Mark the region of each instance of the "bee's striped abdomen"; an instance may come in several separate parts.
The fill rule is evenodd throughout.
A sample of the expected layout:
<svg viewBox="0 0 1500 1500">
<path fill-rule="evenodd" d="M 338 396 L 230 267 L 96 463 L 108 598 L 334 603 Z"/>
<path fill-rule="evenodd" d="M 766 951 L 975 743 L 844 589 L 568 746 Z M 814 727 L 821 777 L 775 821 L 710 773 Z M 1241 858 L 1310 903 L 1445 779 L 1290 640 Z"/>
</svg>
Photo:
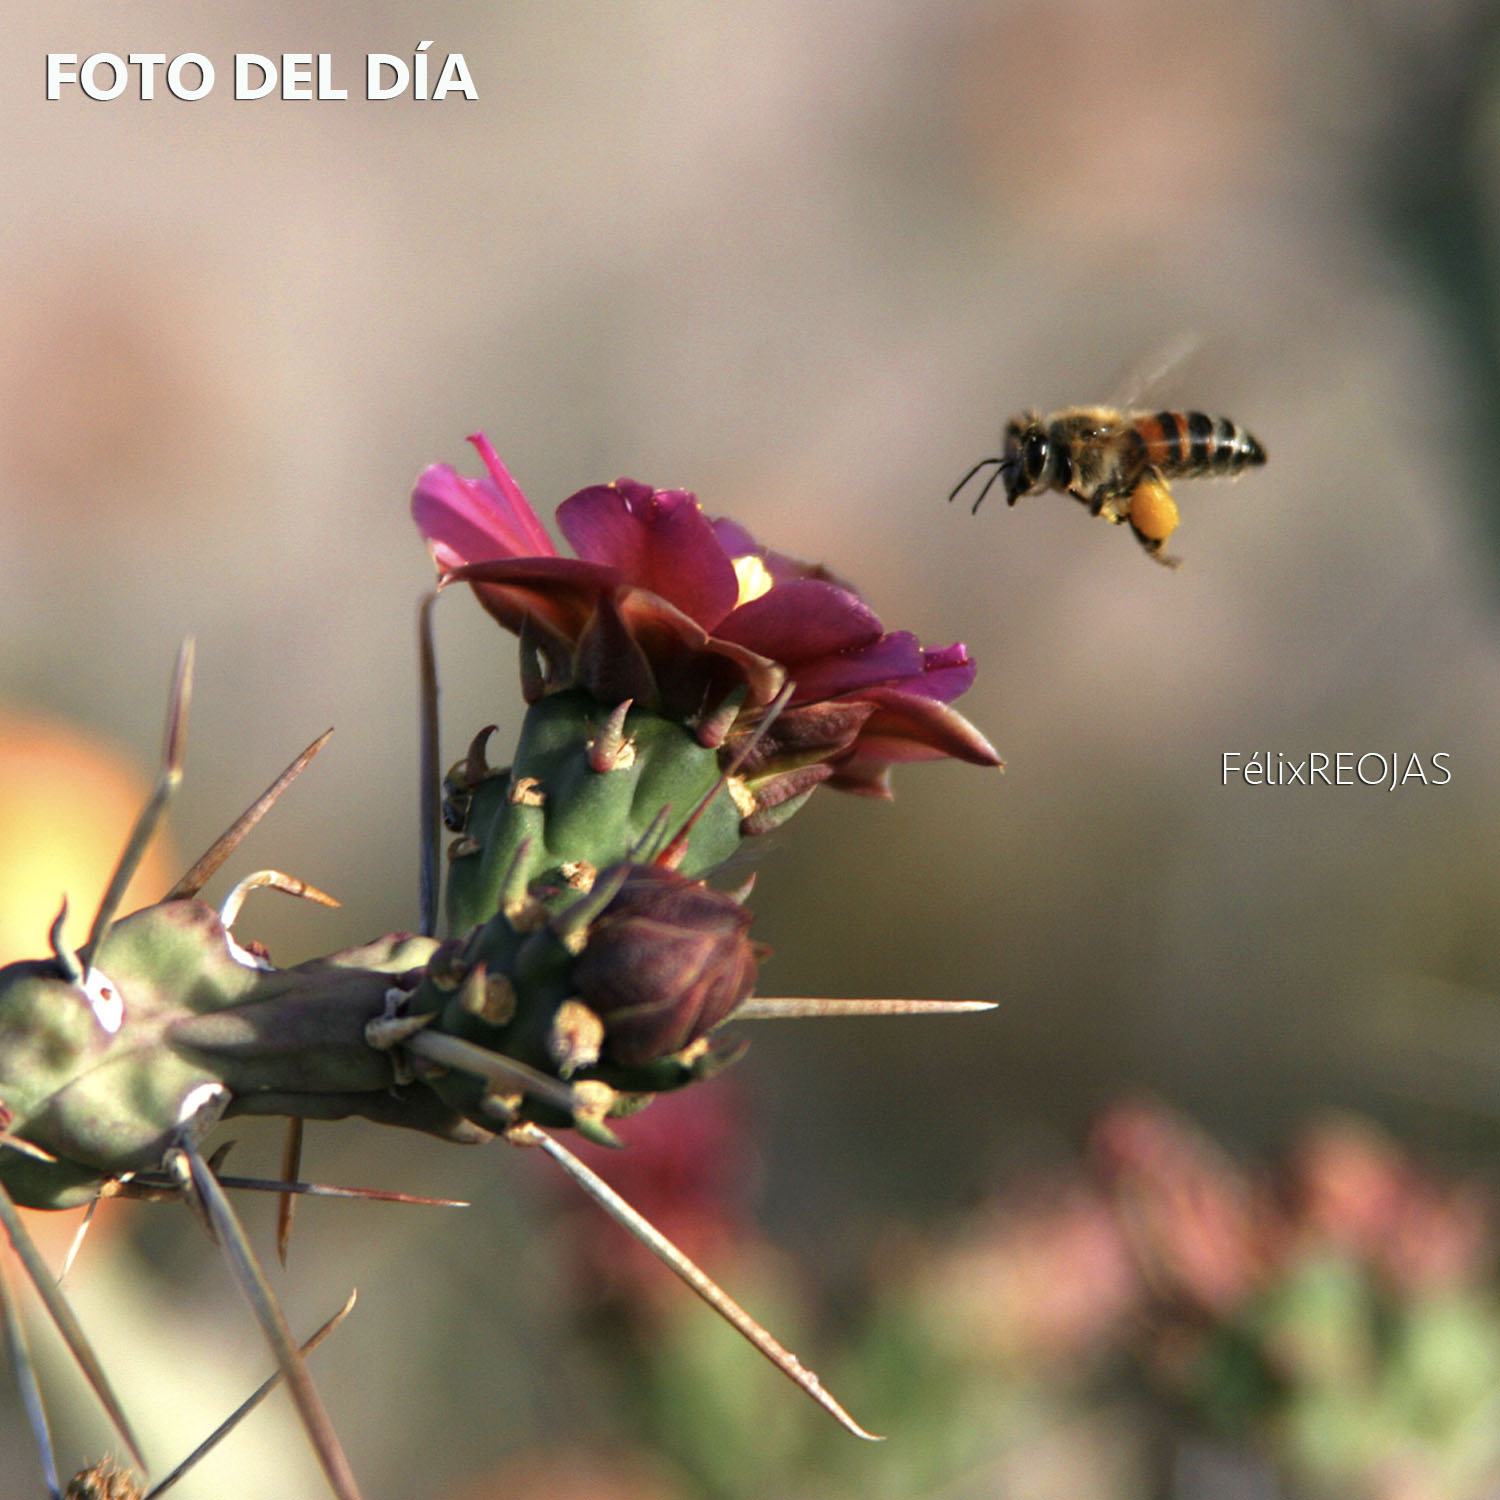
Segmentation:
<svg viewBox="0 0 1500 1500">
<path fill-rule="evenodd" d="M 1148 463 L 1166 477 L 1235 476 L 1245 468 L 1265 463 L 1265 451 L 1254 437 L 1228 418 L 1210 416 L 1201 412 L 1162 412 L 1135 415 L 1131 419 L 1142 443 Z"/>
</svg>

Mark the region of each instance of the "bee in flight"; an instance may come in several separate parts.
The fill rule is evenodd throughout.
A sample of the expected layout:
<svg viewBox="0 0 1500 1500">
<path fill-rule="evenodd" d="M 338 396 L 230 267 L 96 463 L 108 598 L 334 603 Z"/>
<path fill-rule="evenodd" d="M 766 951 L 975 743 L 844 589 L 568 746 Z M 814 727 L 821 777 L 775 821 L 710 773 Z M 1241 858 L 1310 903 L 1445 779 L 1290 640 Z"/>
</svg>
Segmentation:
<svg viewBox="0 0 1500 1500">
<path fill-rule="evenodd" d="M 1074 407 L 1045 417 L 1029 410 L 1012 419 L 1005 428 L 1003 452 L 976 463 L 949 495 L 950 502 L 986 467 L 996 466 L 972 507 L 975 513 L 995 483 L 1003 478 L 1007 502 L 1013 506 L 1022 495 L 1055 490 L 1068 493 L 1112 524 L 1128 522 L 1143 547 L 1155 560 L 1175 569 L 1181 560 L 1164 554 L 1163 547 L 1180 520 L 1168 483 L 1172 478 L 1233 477 L 1266 461 L 1265 450 L 1255 438 L 1231 420 L 1194 411 L 1124 412 L 1102 407 Z"/>
</svg>

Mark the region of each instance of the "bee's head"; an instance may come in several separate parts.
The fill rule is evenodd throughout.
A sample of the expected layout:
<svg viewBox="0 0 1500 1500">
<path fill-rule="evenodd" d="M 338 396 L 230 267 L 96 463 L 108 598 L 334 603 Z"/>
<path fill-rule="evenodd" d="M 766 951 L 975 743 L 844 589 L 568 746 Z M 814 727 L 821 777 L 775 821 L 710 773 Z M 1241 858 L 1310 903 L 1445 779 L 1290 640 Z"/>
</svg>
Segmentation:
<svg viewBox="0 0 1500 1500">
<path fill-rule="evenodd" d="M 1051 445 L 1046 429 L 1038 413 L 1027 411 L 1014 418 L 1007 424 L 1000 468 L 1003 475 L 1008 503 L 1014 505 L 1020 497 L 1045 486 L 1052 459 Z"/>
</svg>

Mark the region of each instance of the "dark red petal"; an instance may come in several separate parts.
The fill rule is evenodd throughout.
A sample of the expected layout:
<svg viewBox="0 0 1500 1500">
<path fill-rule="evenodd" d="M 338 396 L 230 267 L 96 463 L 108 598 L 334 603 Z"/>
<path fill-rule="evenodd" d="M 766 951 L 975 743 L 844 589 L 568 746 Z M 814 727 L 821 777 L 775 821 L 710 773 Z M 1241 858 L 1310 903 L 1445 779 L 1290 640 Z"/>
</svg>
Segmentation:
<svg viewBox="0 0 1500 1500">
<path fill-rule="evenodd" d="M 576 641 L 596 608 L 600 597 L 618 586 L 619 578 L 615 571 L 593 563 L 557 557 L 549 558 L 519 558 L 470 564 L 446 574 L 444 583 L 469 582 L 483 607 L 507 629 L 518 632 L 522 618 L 529 614 L 546 622 L 571 641 Z"/>
<path fill-rule="evenodd" d="M 944 703 L 949 703 L 967 691 L 975 679 L 977 668 L 963 643 L 955 643 L 945 648 L 936 648 L 924 652 L 923 674 L 921 692 Z"/>
<path fill-rule="evenodd" d="M 800 664 L 795 672 L 797 701 L 816 701 L 857 693 L 870 686 L 896 684 L 921 674 L 922 651 L 914 637 L 905 632 L 893 632 L 856 649 Z"/>
<path fill-rule="evenodd" d="M 612 485 L 590 487 L 565 500 L 558 510 L 558 525 L 581 559 L 616 568 L 625 581 L 665 599 L 709 630 L 735 606 L 739 585 L 732 565 L 693 496 L 687 491 L 654 491 L 633 481 L 621 480 Z"/>
<path fill-rule="evenodd" d="M 592 617 L 578 639 L 575 660 L 576 681 L 600 703 L 613 704 L 630 700 L 643 709 L 659 710 L 660 701 L 653 661 L 621 617 L 615 595 L 620 590 L 602 595 Z"/>
<path fill-rule="evenodd" d="M 806 766 L 771 777 L 757 784 L 754 789 L 758 811 L 770 810 L 795 797 L 803 795 L 835 774 L 834 768 L 823 762 Z"/>
<path fill-rule="evenodd" d="M 868 755 L 859 752 L 839 762 L 828 781 L 828 786 L 851 794 L 892 801 L 893 795 L 890 783 L 891 760 L 882 756 L 877 750 Z"/>
<path fill-rule="evenodd" d="M 889 761 L 950 757 L 974 764 L 997 767 L 1004 764 L 999 755 L 976 727 L 951 707 L 926 696 L 891 687 L 873 687 L 854 695 L 860 701 L 871 702 L 876 706 L 858 740 L 855 754 L 865 756 L 879 744 L 882 758 Z"/>
<path fill-rule="evenodd" d="M 641 589 L 621 589 L 616 599 L 624 624 L 652 664 L 664 712 L 684 718 L 697 717 L 741 684 L 746 688 L 745 710 L 761 708 L 774 699 L 786 679 L 785 669 L 777 662 L 734 643 L 711 637 L 700 625 L 660 597 Z"/>
<path fill-rule="evenodd" d="M 741 763 L 741 776 L 752 781 L 766 771 L 814 757 L 829 759 L 853 745 L 874 709 L 874 704 L 853 699 L 796 706 L 784 710 L 757 741 Z M 754 728 L 750 726 L 738 734 L 731 748 L 736 747 Z"/>
<path fill-rule="evenodd" d="M 893 632 L 859 650 L 803 665 L 796 670 L 796 701 L 808 701 L 864 692 L 868 687 L 885 686 L 945 702 L 957 697 L 971 685 L 976 671 L 962 644 L 926 652 L 910 632 Z"/>
</svg>

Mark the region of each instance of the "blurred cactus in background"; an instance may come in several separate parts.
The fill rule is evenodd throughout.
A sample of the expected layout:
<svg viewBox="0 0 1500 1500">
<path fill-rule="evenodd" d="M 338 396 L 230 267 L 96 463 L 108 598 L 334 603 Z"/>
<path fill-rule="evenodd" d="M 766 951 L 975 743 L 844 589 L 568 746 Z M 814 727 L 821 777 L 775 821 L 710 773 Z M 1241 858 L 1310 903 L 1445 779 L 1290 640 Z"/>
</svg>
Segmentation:
<svg viewBox="0 0 1500 1500">
<path fill-rule="evenodd" d="M 1249 1444 L 1298 1494 L 1396 1500 L 1464 1500 L 1493 1493 L 1500 1476 L 1500 1301 L 1495 1280 L 1496 1239 L 1488 1197 L 1473 1185 L 1446 1182 L 1422 1169 L 1377 1129 L 1349 1117 L 1326 1120 L 1303 1132 L 1274 1171 L 1248 1172 L 1229 1161 L 1200 1132 L 1156 1106 L 1130 1103 L 1101 1119 L 1091 1142 L 1096 1168 L 1138 1272 L 1146 1325 L 1137 1352 L 1148 1380 L 1210 1438 Z"/>
<path fill-rule="evenodd" d="M 581 1318 L 603 1334 L 638 1450 L 673 1461 L 682 1495 L 725 1497 L 1041 1497 L 1045 1500 L 1205 1500 L 1228 1492 L 1264 1500 L 1484 1500 L 1500 1481 L 1500 1309 L 1494 1224 L 1487 1192 L 1428 1172 L 1374 1126 L 1352 1115 L 1316 1120 L 1272 1162 L 1242 1167 L 1192 1124 L 1152 1101 L 1126 1099 L 1099 1117 L 1084 1155 L 1000 1188 L 962 1220 L 932 1230 L 897 1233 L 870 1248 L 863 1313 L 844 1322 L 841 1384 L 902 1437 L 879 1451 L 837 1449 L 797 1411 L 776 1410 L 706 1343 L 679 1303 L 646 1294 L 629 1257 L 571 1212 L 563 1216 Z M 759 1281 L 762 1297 L 794 1309 L 806 1302 L 794 1268 L 771 1253 L 748 1217 L 746 1170 L 727 1172 L 683 1149 L 689 1128 L 738 1165 L 747 1152 L 717 1094 L 673 1101 L 685 1126 L 632 1135 L 632 1187 L 660 1218 L 699 1243 L 719 1241 L 741 1280 Z"/>
</svg>

